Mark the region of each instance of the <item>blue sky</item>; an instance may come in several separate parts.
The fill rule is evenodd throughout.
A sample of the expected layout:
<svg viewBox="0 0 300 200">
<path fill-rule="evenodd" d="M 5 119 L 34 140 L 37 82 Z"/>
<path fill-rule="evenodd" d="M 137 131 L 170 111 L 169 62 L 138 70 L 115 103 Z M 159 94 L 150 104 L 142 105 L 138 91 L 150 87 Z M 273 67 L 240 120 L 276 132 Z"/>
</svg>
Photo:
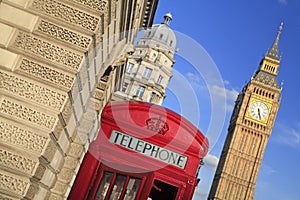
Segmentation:
<svg viewBox="0 0 300 200">
<path fill-rule="evenodd" d="M 165 12 L 172 12 L 173 20 L 171 24 L 172 29 L 189 37 L 201 47 L 203 55 L 199 55 L 199 60 L 208 60 L 199 63 L 199 67 L 195 66 L 184 52 L 188 51 L 183 47 L 175 57 L 176 62 L 174 66 L 175 75 L 170 83 L 166 99 L 163 105 L 183 115 L 192 122 L 205 134 L 212 132 L 217 135 L 213 137 L 207 136 L 213 140 L 207 160 L 208 164 L 201 169 L 200 176 L 201 180 L 194 199 L 204 199 L 209 190 L 214 173 L 213 169 L 218 160 L 227 132 L 228 122 L 236 96 L 250 79 L 264 55 L 271 46 L 276 36 L 279 25 L 283 20 L 284 26 L 279 44 L 279 49 L 282 56 L 278 81 L 284 80 L 281 105 L 277 117 L 275 125 L 267 146 L 256 186 L 255 195 L 255 200 L 288 200 L 299 199 L 300 193 L 300 171 L 300 110 L 299 106 L 300 98 L 299 92 L 300 70 L 300 0 L 259 0 L 245 1 L 231 0 L 227 1 L 205 0 L 175 1 L 160 0 L 154 23 L 160 23 Z M 221 129 L 212 131 L 210 126 L 215 118 L 219 118 Z M 219 75 L 223 84 L 217 84 L 210 80 Z M 189 85 L 187 90 L 180 90 L 180 80 Z M 216 106 L 218 111 L 212 109 L 216 99 L 226 106 Z M 190 54 L 197 54 L 196 48 L 191 47 Z M 182 45 L 178 39 L 178 46 Z M 226 89 L 221 91 L 222 85 Z M 217 75 L 214 77 L 210 72 Z M 188 101 L 193 102 L 191 106 Z M 221 120 L 224 115 L 224 122 Z"/>
</svg>

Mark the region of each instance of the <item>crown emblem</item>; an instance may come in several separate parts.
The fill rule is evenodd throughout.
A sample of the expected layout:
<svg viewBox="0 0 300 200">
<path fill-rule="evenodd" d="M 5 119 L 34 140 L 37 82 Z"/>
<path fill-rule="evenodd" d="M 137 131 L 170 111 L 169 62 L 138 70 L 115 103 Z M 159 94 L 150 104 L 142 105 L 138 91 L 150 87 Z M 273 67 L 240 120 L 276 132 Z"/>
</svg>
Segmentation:
<svg viewBox="0 0 300 200">
<path fill-rule="evenodd" d="M 169 129 L 168 125 L 165 121 L 161 120 L 161 117 L 157 118 L 150 118 L 146 120 L 147 129 L 152 130 L 150 131 L 156 132 L 160 134 L 165 135 L 166 133 Z"/>
</svg>

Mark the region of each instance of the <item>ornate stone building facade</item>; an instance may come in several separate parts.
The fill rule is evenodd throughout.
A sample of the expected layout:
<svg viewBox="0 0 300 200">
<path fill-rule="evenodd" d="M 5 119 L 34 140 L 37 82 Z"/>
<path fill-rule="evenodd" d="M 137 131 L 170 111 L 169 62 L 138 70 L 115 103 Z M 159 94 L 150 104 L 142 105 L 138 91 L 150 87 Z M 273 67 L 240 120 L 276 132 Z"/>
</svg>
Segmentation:
<svg viewBox="0 0 300 200">
<path fill-rule="evenodd" d="M 263 58 L 257 71 L 248 84 L 244 87 L 242 92 L 238 95 L 230 122 L 226 139 L 215 175 L 208 199 L 214 200 L 237 199 L 249 200 L 254 199 L 254 193 L 256 181 L 266 146 L 274 124 L 278 109 L 280 105 L 281 93 L 282 88 L 277 83 L 278 70 L 280 63 L 280 59 L 278 55 L 278 43 L 282 28 L 282 23 L 272 47 Z"/>
<path fill-rule="evenodd" d="M 168 12 L 164 17 L 164 21 L 160 24 L 155 25 L 145 31 L 141 37 L 138 43 L 134 46 L 133 51 L 124 64 L 117 69 L 124 70 L 119 73 L 120 77 L 118 77 L 119 83 L 116 80 L 115 92 L 113 96 L 113 100 L 124 100 L 135 99 L 140 101 L 149 102 L 160 105 L 165 97 L 166 89 L 168 83 L 172 75 L 172 67 L 175 62 L 174 56 L 176 45 L 176 38 L 174 33 L 169 26 L 173 16 Z"/>
<path fill-rule="evenodd" d="M 0 199 L 66 199 L 86 150 L 97 133 L 99 125 L 98 115 L 106 101 L 110 98 L 115 86 L 117 62 L 127 59 L 127 52 L 130 48 L 139 28 L 146 28 L 151 26 L 157 5 L 157 0 L 24 0 L 1 0 L 0 5 L 0 169 Z"/>
</svg>

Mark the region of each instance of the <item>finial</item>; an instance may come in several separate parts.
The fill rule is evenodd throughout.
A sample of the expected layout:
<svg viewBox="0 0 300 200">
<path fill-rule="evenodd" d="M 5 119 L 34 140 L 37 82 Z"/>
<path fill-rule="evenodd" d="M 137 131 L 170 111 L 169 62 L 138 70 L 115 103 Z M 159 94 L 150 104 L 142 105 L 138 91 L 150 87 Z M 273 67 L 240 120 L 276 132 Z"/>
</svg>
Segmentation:
<svg viewBox="0 0 300 200">
<path fill-rule="evenodd" d="M 281 22 L 279 28 L 276 39 L 277 43 L 279 39 L 279 37 L 283 28 L 283 22 Z"/>
<path fill-rule="evenodd" d="M 280 33 L 281 32 L 283 28 L 283 24 L 285 23 L 281 22 L 279 29 Z"/>
<path fill-rule="evenodd" d="M 171 21 L 172 21 L 172 14 L 169 12 L 164 15 L 164 19 L 163 24 L 165 24 L 169 26 Z"/>
<path fill-rule="evenodd" d="M 281 32 L 283 28 L 283 23 L 282 21 L 279 27 L 279 30 L 278 30 L 276 38 L 271 48 L 267 53 L 266 56 L 267 56 L 274 59 L 280 60 L 278 53 L 278 44 Z"/>
</svg>

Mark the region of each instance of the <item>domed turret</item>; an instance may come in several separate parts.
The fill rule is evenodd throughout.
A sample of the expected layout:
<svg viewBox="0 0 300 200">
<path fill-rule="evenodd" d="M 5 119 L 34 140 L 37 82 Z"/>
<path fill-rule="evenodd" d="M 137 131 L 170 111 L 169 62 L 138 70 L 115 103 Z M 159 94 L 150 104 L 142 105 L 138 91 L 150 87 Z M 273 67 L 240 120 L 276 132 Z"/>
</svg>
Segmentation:
<svg viewBox="0 0 300 200">
<path fill-rule="evenodd" d="M 165 49 L 173 51 L 175 51 L 176 45 L 176 37 L 174 33 L 170 27 L 169 27 L 171 20 L 172 22 L 172 17 L 171 13 L 167 13 L 164 17 L 164 21 L 160 24 L 153 25 L 151 28 L 146 30 L 141 38 L 139 42 L 139 44 L 146 44 L 155 48 Z"/>
<path fill-rule="evenodd" d="M 176 45 L 176 38 L 174 33 L 169 26 L 173 16 L 168 12 L 164 17 L 164 19 L 161 24 L 157 24 L 141 33 L 142 35 L 137 44 L 135 44 L 131 54 L 126 61 L 126 70 L 125 75 L 123 78 L 123 84 L 116 87 L 116 91 L 113 98 L 114 100 L 135 99 L 135 100 L 149 102 L 161 105 L 165 97 L 167 85 L 172 76 L 172 67 L 175 62 L 174 57 Z"/>
<path fill-rule="evenodd" d="M 169 13 L 166 13 L 164 17 L 164 22 L 162 23 L 169 25 L 170 25 L 170 23 L 172 19 L 172 15 L 169 11 Z"/>
</svg>

